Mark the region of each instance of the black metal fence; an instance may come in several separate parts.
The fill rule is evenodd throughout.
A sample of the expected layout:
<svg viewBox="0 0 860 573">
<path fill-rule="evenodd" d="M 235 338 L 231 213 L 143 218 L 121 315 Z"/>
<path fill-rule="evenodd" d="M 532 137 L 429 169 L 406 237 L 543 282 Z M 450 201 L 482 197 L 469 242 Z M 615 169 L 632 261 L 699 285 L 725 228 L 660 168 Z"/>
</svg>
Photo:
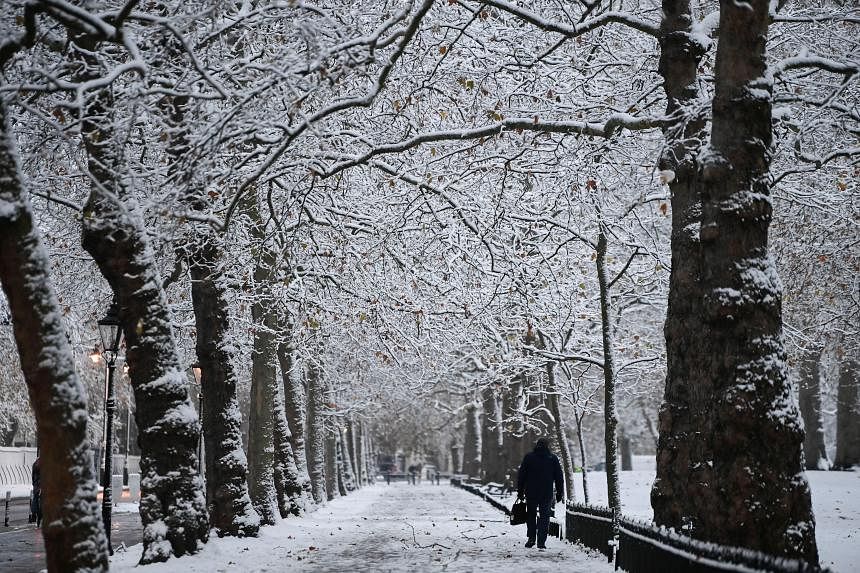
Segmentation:
<svg viewBox="0 0 860 573">
<path fill-rule="evenodd" d="M 450 481 L 452 485 L 459 488 L 474 494 L 480 497 L 489 503 L 494 507 L 507 515 L 510 515 L 510 509 L 503 503 L 483 491 L 475 485 L 465 482 L 464 479 L 452 477 Z"/>
<path fill-rule="evenodd" d="M 609 508 L 596 506 L 588 506 L 580 504 L 568 504 L 566 512 L 566 540 L 577 543 L 601 552 L 611 561 L 614 556 L 614 550 L 615 536 L 613 530 L 613 513 Z"/>
<path fill-rule="evenodd" d="M 630 519 L 622 516 L 617 519 L 617 526 L 613 527 L 613 514 L 609 508 L 570 504 L 567 509 L 567 539 L 600 551 L 611 560 L 614 554 L 616 568 L 632 573 L 823 573 L 830 571 L 800 560 L 784 558 L 748 549 L 727 546 L 697 540 L 669 529 Z"/>
<path fill-rule="evenodd" d="M 607 556 L 609 560 L 615 562 L 615 568 L 632 573 L 833 573 L 801 560 L 783 558 L 747 549 L 700 541 L 666 528 L 620 516 L 615 518 L 610 508 L 571 503 L 566 508 L 566 539 L 596 550 Z M 509 516 L 510 508 L 475 485 L 460 478 L 452 477 L 451 484 L 478 496 Z"/>
</svg>

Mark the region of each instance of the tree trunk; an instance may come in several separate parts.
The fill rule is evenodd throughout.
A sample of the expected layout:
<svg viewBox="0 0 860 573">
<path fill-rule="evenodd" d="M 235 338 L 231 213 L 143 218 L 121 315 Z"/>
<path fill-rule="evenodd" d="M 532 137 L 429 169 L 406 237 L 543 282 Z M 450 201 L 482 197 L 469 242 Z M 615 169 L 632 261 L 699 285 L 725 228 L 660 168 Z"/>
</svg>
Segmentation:
<svg viewBox="0 0 860 573">
<path fill-rule="evenodd" d="M 192 282 L 192 296 L 197 332 L 196 352 L 201 374 L 201 389 L 203 393 L 203 421 L 207 501 L 211 526 L 217 530 L 218 535 L 256 536 L 259 528 L 259 517 L 252 506 L 247 484 L 247 460 L 242 443 L 241 416 L 239 412 L 237 393 L 238 378 L 234 366 L 234 359 L 226 340 L 229 331 L 228 305 L 222 279 L 216 274 L 221 255 L 214 236 L 210 236 L 200 241 L 188 259 Z"/>
<path fill-rule="evenodd" d="M 366 469 L 368 477 L 368 483 L 373 484 L 376 474 L 376 470 L 378 458 L 372 434 L 367 431 L 365 424 L 362 424 L 363 433 L 365 440 L 365 449 L 366 453 L 365 457 Z"/>
<path fill-rule="evenodd" d="M 678 529 L 691 519 L 696 533 L 701 522 L 700 513 L 718 501 L 713 479 L 710 412 L 713 393 L 703 372 L 704 341 L 708 338 L 708 325 L 702 320 L 703 312 L 699 232 L 701 208 L 697 179 L 696 155 L 701 142 L 705 137 L 705 115 L 700 111 L 697 69 L 706 49 L 692 32 L 693 19 L 689 0 L 662 0 L 663 18 L 660 31 L 660 53 L 659 69 L 667 98 L 666 115 L 673 120 L 664 130 L 666 148 L 660 159 L 660 169 L 672 174 L 669 181 L 672 217 L 671 250 L 672 254 L 667 311 L 664 332 L 666 341 L 667 369 L 663 403 L 659 413 L 659 434 L 656 459 L 656 477 L 651 494 L 655 523 Z"/>
<path fill-rule="evenodd" d="M 837 396 L 837 426 L 836 453 L 834 466 L 839 469 L 845 470 L 860 466 L 860 376 L 860 362 L 854 357 L 845 357 L 841 363 L 840 368 Z"/>
<path fill-rule="evenodd" d="M 352 469 L 354 477 L 355 486 L 358 490 L 363 484 L 363 478 L 362 465 L 360 462 L 360 449 L 357 443 L 357 433 L 355 429 L 355 421 L 350 417 L 347 423 L 347 427 L 346 431 L 348 452 L 352 465 Z"/>
<path fill-rule="evenodd" d="M 342 429 L 339 427 L 335 427 L 335 438 L 337 478 L 337 491 L 340 496 L 346 496 L 348 492 L 346 473 L 346 467 L 344 453 L 344 445 L 342 439 Z"/>
<path fill-rule="evenodd" d="M 361 456 L 362 470 L 365 476 L 365 483 L 372 486 L 373 480 L 373 473 L 371 470 L 371 464 L 370 455 L 368 451 L 367 432 L 367 421 L 360 421 L 359 434 L 358 439 L 362 454 Z"/>
<path fill-rule="evenodd" d="M 249 493 L 262 525 L 273 525 L 276 521 L 276 494 L 274 480 L 274 404 L 277 391 L 275 377 L 274 354 L 275 350 L 273 333 L 268 329 L 274 326 L 273 322 L 265 316 L 259 302 L 255 302 L 251 309 L 255 326 L 252 361 L 251 388 L 251 404 L 249 422 L 248 471 Z"/>
<path fill-rule="evenodd" d="M 135 412 L 141 450 L 141 492 L 140 512 L 144 528 L 141 564 L 168 560 L 172 552 L 177 556 L 197 552 L 208 537 L 209 527 L 202 481 L 197 471 L 197 448 L 200 432 L 198 416 L 188 398 L 186 377 L 177 352 L 172 330 L 172 318 L 142 219 L 122 203 L 118 196 L 119 180 L 109 167 L 115 163 L 102 146 L 112 144 L 110 129 L 103 114 L 90 106 L 81 130 L 89 155 L 89 169 L 99 183 L 93 186 L 84 210 L 82 225 L 82 245 L 93 257 L 117 298 L 127 348 L 126 359 L 137 406 Z"/>
<path fill-rule="evenodd" d="M 525 416 L 523 412 L 525 406 L 523 391 L 525 375 L 521 374 L 514 377 L 503 394 L 503 408 L 505 425 L 508 429 L 504 442 L 505 448 L 505 482 L 508 487 L 515 488 L 516 484 L 518 469 L 527 450 Z"/>
<path fill-rule="evenodd" d="M 341 452 L 342 468 L 344 487 L 347 492 L 355 491 L 358 487 L 356 482 L 355 469 L 353 458 L 351 435 L 348 428 L 349 424 L 347 426 L 340 428 L 339 439 L 339 445 Z M 345 491 L 342 495 L 346 495 Z"/>
<path fill-rule="evenodd" d="M 242 444 L 241 417 L 238 406 L 237 389 L 237 376 L 234 366 L 234 357 L 226 340 L 230 328 L 226 287 L 221 276 L 223 249 L 221 237 L 209 224 L 190 223 L 185 254 L 191 277 L 191 293 L 196 325 L 196 354 L 201 373 L 201 390 L 206 397 L 202 410 L 205 458 L 206 493 L 210 525 L 220 535 L 257 536 L 259 518 L 253 510 L 247 488 L 247 461 Z M 162 107 L 169 127 L 170 140 L 167 151 L 172 179 L 185 190 L 184 202 L 189 210 L 196 210 L 205 214 L 207 207 L 202 189 L 193 184 L 194 178 L 185 165 L 189 147 L 186 119 L 189 96 L 164 97 Z"/>
<path fill-rule="evenodd" d="M 303 489 L 291 444 L 290 433 L 285 414 L 282 389 L 281 391 L 275 383 L 275 400 L 273 408 L 274 458 L 273 476 L 279 513 L 282 518 L 286 518 L 290 515 L 300 516 L 306 509 L 306 497 Z"/>
<path fill-rule="evenodd" d="M 827 470 L 830 466 L 826 451 L 824 430 L 821 409 L 820 374 L 820 352 L 808 352 L 801 357 L 799 370 L 798 401 L 805 431 L 803 449 L 806 469 L 815 470 Z"/>
<path fill-rule="evenodd" d="M 277 510 L 277 494 L 274 481 L 275 415 L 274 408 L 278 393 L 276 372 L 277 344 L 275 334 L 279 325 L 274 311 L 269 286 L 276 263 L 275 253 L 265 244 L 266 236 L 264 224 L 256 202 L 256 197 L 250 197 L 246 207 L 251 219 L 251 232 L 256 243 L 255 247 L 257 255 L 253 277 L 257 294 L 251 307 L 252 321 L 254 326 L 251 379 L 251 397 L 249 421 L 248 476 L 250 497 L 263 525 L 272 525 L 276 522 Z"/>
<path fill-rule="evenodd" d="M 322 375 L 319 367 L 312 359 L 307 362 L 307 396 L 306 445 L 307 461 L 313 499 L 318 505 L 323 503 L 327 500 L 326 489 L 325 431 L 324 422 L 325 410 Z"/>
<path fill-rule="evenodd" d="M 482 404 L 483 414 L 481 444 L 481 468 L 484 482 L 504 483 L 505 477 L 505 466 L 503 460 L 503 426 L 500 400 L 494 385 L 487 385 L 483 390 L 483 399 Z"/>
<path fill-rule="evenodd" d="M 720 502 L 701 514 L 703 535 L 713 541 L 818 562 L 810 489 L 803 473 L 801 454 L 803 431 L 791 397 L 782 337 L 781 286 L 769 254 L 767 236 L 771 213 L 768 176 L 772 139 L 771 80 L 767 75 L 765 48 L 769 19 L 769 0 L 721 0 L 720 37 L 716 58 L 711 145 L 701 159 L 702 199 L 701 243 L 705 309 L 703 315 L 711 327 L 704 354 L 708 384 L 713 387 L 714 403 L 713 432 L 714 479 L 720 495 Z"/>
<path fill-rule="evenodd" d="M 611 302 L 609 292 L 609 281 L 605 264 L 607 248 L 607 241 L 603 225 L 601 222 L 596 253 L 596 263 L 600 295 L 603 355 L 604 393 L 604 425 L 605 429 L 604 438 L 606 457 L 606 471 L 608 498 L 608 506 L 620 513 L 621 509 L 621 497 L 618 470 L 617 427 L 618 423 L 615 396 L 615 375 L 614 352 L 610 320 Z"/>
<path fill-rule="evenodd" d="M 339 496 L 339 486 L 338 479 L 336 421 L 333 414 L 333 408 L 331 404 L 333 400 L 333 390 L 330 381 L 327 381 L 324 400 L 325 404 L 325 412 L 323 424 L 325 439 L 325 483 L 327 500 L 331 501 Z"/>
<path fill-rule="evenodd" d="M 450 445 L 451 467 L 451 474 L 461 474 L 460 452 L 461 448 L 453 439 Z"/>
<path fill-rule="evenodd" d="M 354 435 L 354 439 L 356 451 L 355 461 L 359 477 L 359 481 L 360 485 L 368 485 L 369 483 L 367 470 L 365 460 L 365 452 L 363 440 L 363 436 L 362 423 L 359 421 L 350 421 L 350 428 Z"/>
<path fill-rule="evenodd" d="M 466 405 L 465 411 L 466 415 L 465 424 L 465 431 L 463 451 L 463 472 L 471 477 L 480 477 L 481 457 L 480 459 L 481 447 L 481 431 L 477 405 L 474 402 Z"/>
<path fill-rule="evenodd" d="M 313 497 L 310 477 L 308 473 L 307 456 L 305 448 L 305 413 L 307 409 L 306 397 L 300 374 L 295 366 L 292 347 L 282 340 L 278 345 L 277 351 L 283 384 L 283 390 L 285 413 L 290 435 L 290 442 L 300 482 L 305 495 L 305 510 L 310 510 L 313 503 Z M 290 331 L 282 320 L 278 327 L 283 336 L 290 336 Z"/>
<path fill-rule="evenodd" d="M 34 415 L 40 443 L 46 446 L 41 450 L 42 492 L 44 523 L 42 528 L 48 572 L 95 572 L 108 570 L 108 545 L 100 515 L 92 454 L 87 442 L 87 412 L 86 391 L 76 374 L 73 355 L 62 324 L 62 311 L 55 295 L 50 275 L 51 264 L 33 220 L 31 204 L 22 187 L 13 134 L 10 129 L 6 101 L 0 96 L 0 280 L 10 308 L 15 340 Z"/>
<path fill-rule="evenodd" d="M 589 504 L 588 471 L 588 460 L 587 458 L 582 429 L 583 416 L 578 416 L 574 415 L 577 431 L 577 437 L 580 453 L 583 484 L 583 498 L 585 504 Z"/>
<path fill-rule="evenodd" d="M 573 478 L 574 466 L 566 433 L 566 428 L 561 411 L 559 395 L 555 377 L 555 363 L 550 361 L 546 365 L 547 375 L 547 391 L 549 406 L 553 419 L 553 428 L 561 459 L 562 468 L 565 476 L 566 496 L 569 500 L 576 501 L 574 476 Z"/>
<path fill-rule="evenodd" d="M 624 429 L 622 427 L 620 434 L 619 441 L 620 449 L 621 471 L 633 471 L 632 462 L 632 451 L 631 440 Z"/>
</svg>

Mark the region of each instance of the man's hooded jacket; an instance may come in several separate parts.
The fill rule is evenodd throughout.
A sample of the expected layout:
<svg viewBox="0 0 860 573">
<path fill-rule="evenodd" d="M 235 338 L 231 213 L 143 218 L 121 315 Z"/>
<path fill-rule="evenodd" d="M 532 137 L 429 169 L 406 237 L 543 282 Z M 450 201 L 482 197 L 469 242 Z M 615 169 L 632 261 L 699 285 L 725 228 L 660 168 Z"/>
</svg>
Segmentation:
<svg viewBox="0 0 860 573">
<path fill-rule="evenodd" d="M 553 484 L 555 484 L 556 501 L 560 501 L 563 496 L 564 490 L 563 474 L 558 457 L 549 451 L 547 441 L 541 437 L 537 442 L 533 451 L 527 454 L 524 458 L 518 472 L 518 492 L 521 496 L 525 495 L 526 500 L 534 503 L 551 502 L 553 497 Z"/>
</svg>

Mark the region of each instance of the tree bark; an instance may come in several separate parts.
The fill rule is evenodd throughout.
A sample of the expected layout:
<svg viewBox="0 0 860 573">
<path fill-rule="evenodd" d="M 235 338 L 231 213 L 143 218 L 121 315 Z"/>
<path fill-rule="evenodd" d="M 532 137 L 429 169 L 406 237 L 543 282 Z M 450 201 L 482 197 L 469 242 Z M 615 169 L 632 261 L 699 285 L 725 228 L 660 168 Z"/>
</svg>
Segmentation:
<svg viewBox="0 0 860 573">
<path fill-rule="evenodd" d="M 367 432 L 365 426 L 363 425 L 365 432 L 365 439 L 367 456 L 366 457 L 366 465 L 369 483 L 373 484 L 376 474 L 376 470 L 378 459 L 378 452 L 377 452 L 373 436 L 371 432 Z"/>
<path fill-rule="evenodd" d="M 241 417 L 238 406 L 236 374 L 233 355 L 226 340 L 230 328 L 226 287 L 221 276 L 223 248 L 220 236 L 207 224 L 190 224 L 185 253 L 191 278 L 191 294 L 195 317 L 197 358 L 201 373 L 201 390 L 205 397 L 202 410 L 207 502 L 210 524 L 219 535 L 256 536 L 259 526 L 259 517 L 253 509 L 247 487 L 247 461 L 242 444 Z M 191 184 L 193 179 L 184 166 L 189 147 L 186 118 L 189 99 L 186 95 L 164 98 L 163 108 L 167 116 L 170 138 L 168 149 L 173 177 L 186 188 L 184 201 L 189 209 L 203 212 L 207 209 L 199 189 Z"/>
<path fill-rule="evenodd" d="M 453 474 L 460 474 L 461 472 L 460 453 L 461 447 L 457 444 L 456 440 L 452 440 L 450 444 L 451 472 Z"/>
<path fill-rule="evenodd" d="M 351 434 L 348 429 L 349 425 L 340 428 L 339 439 L 341 454 L 343 479 L 345 491 L 349 492 L 356 490 L 357 486 L 355 474 L 355 467 L 353 463 L 353 454 L 351 450 L 353 446 L 351 442 Z M 341 495 L 347 495 L 345 492 Z"/>
<path fill-rule="evenodd" d="M 860 466 L 860 376 L 860 361 L 855 357 L 845 357 L 840 364 L 837 397 L 837 429 L 836 452 L 834 468 L 845 470 Z"/>
<path fill-rule="evenodd" d="M 703 294 L 701 282 L 700 240 L 699 235 L 701 204 L 698 187 L 696 154 L 705 136 L 706 117 L 700 110 L 697 69 L 707 47 L 701 44 L 692 32 L 693 19 L 689 0 L 664 0 L 660 37 L 661 52 L 659 66 L 667 99 L 666 115 L 673 120 L 664 130 L 666 148 L 659 161 L 660 168 L 674 175 L 670 182 L 672 221 L 671 246 L 672 257 L 667 311 L 664 332 L 666 341 L 667 369 L 663 403 L 659 413 L 659 434 L 656 459 L 656 477 L 651 494 L 655 523 L 678 529 L 689 520 L 694 524 L 694 533 L 699 530 L 700 514 L 719 501 L 713 485 L 713 458 L 710 440 L 712 391 L 703 372 L 704 341 L 708 338 L 708 326 L 703 320 Z"/>
<path fill-rule="evenodd" d="M 284 406 L 286 419 L 290 435 L 290 441 L 300 482 L 305 495 L 306 510 L 310 510 L 313 503 L 313 497 L 310 478 L 308 471 L 307 456 L 305 446 L 305 414 L 307 407 L 306 397 L 300 374 L 296 369 L 292 347 L 282 340 L 278 345 L 277 351 L 283 385 Z M 283 336 L 289 336 L 289 330 L 282 321 L 279 328 Z"/>
<path fill-rule="evenodd" d="M 356 489 L 362 488 L 363 483 L 363 474 L 360 459 L 360 449 L 357 444 L 355 426 L 355 421 L 350 417 L 347 423 L 346 433 L 347 447 L 348 454 L 351 461 L 353 474 Z"/>
<path fill-rule="evenodd" d="M 583 484 L 583 498 L 585 504 L 589 504 L 588 469 L 588 461 L 585 446 L 582 428 L 582 423 L 584 415 L 578 416 L 574 415 L 577 431 L 577 437 L 580 453 Z"/>
<path fill-rule="evenodd" d="M 553 428 L 561 459 L 562 468 L 565 476 L 566 496 L 571 502 L 576 500 L 574 476 L 574 467 L 566 432 L 566 426 L 561 411 L 559 395 L 555 377 L 555 363 L 550 361 L 547 365 L 547 392 L 549 405 L 553 420 Z"/>
<path fill-rule="evenodd" d="M 624 429 L 622 427 L 619 438 L 620 453 L 621 467 L 621 471 L 633 471 L 632 462 L 632 449 L 631 440 Z"/>
<path fill-rule="evenodd" d="M 596 254 L 596 264 L 600 296 L 603 355 L 604 395 L 604 440 L 606 456 L 606 475 L 609 507 L 620 513 L 621 509 L 621 497 L 618 470 L 617 409 L 615 399 L 615 373 L 614 352 L 610 320 L 611 304 L 606 266 L 607 239 L 602 222 L 599 232 Z"/>
<path fill-rule="evenodd" d="M 481 431 L 477 405 L 473 402 L 466 405 L 465 412 L 466 416 L 465 423 L 465 430 L 463 452 L 463 472 L 471 477 L 480 477 L 481 459 L 480 455 L 481 451 Z"/>
<path fill-rule="evenodd" d="M 324 449 L 325 455 L 325 484 L 326 498 L 329 502 L 339 496 L 338 484 L 336 444 L 336 438 L 334 433 L 326 427 L 325 436 L 325 445 Z"/>
<path fill-rule="evenodd" d="M 482 404 L 483 415 L 481 427 L 482 431 L 481 444 L 481 470 L 484 483 L 503 483 L 505 478 L 504 471 L 505 471 L 503 445 L 503 426 L 500 400 L 494 385 L 486 385 L 482 392 L 483 397 Z"/>
<path fill-rule="evenodd" d="M 335 427 L 335 436 L 337 479 L 337 491 L 340 496 L 346 496 L 348 492 L 346 473 L 346 467 L 344 453 L 344 445 L 342 439 L 342 429 L 339 427 Z"/>
<path fill-rule="evenodd" d="M 507 429 L 504 441 L 505 450 L 505 484 L 511 488 L 515 488 L 518 468 L 527 450 L 526 439 L 526 427 L 523 410 L 525 406 L 523 392 L 525 374 L 521 374 L 514 377 L 503 393 L 503 403 L 504 423 Z"/>
<path fill-rule="evenodd" d="M 246 203 L 246 210 L 249 215 L 256 259 L 253 277 L 256 295 L 251 310 L 253 329 L 253 340 L 251 382 L 251 396 L 249 420 L 248 469 L 249 493 L 255 509 L 260 517 L 261 525 L 272 525 L 276 523 L 278 510 L 274 471 L 275 461 L 275 405 L 278 393 L 276 368 L 277 350 L 276 334 L 279 324 L 274 310 L 270 286 L 276 264 L 275 252 L 266 244 L 266 230 L 255 196 L 250 196 Z"/>
<path fill-rule="evenodd" d="M 806 469 L 815 470 L 827 470 L 830 466 L 826 451 L 824 429 L 821 408 L 820 373 L 820 352 L 811 351 L 803 354 L 800 361 L 798 392 L 798 402 L 802 419 L 804 423 L 804 433 L 803 450 Z"/>
<path fill-rule="evenodd" d="M 15 340 L 34 415 L 40 443 L 47 446 L 41 449 L 42 491 L 44 523 L 42 528 L 48 572 L 92 572 L 108 570 L 108 547 L 97 500 L 97 487 L 91 450 L 87 442 L 87 412 L 86 391 L 75 372 L 73 355 L 62 324 L 62 312 L 56 297 L 50 275 L 51 264 L 33 220 L 31 204 L 22 186 L 14 139 L 9 126 L 8 111 L 4 99 L 0 96 L 0 280 L 10 308 Z"/>
<path fill-rule="evenodd" d="M 704 354 L 708 384 L 714 389 L 713 446 L 714 481 L 721 500 L 701 514 L 703 535 L 713 541 L 818 562 L 814 522 L 809 487 L 802 470 L 801 449 L 804 434 L 790 392 L 782 335 L 781 286 L 768 252 L 767 234 L 772 212 L 768 179 L 772 137 L 772 79 L 768 76 L 765 51 L 769 19 L 769 0 L 720 1 L 720 41 L 717 49 L 711 142 L 707 152 L 701 158 L 702 204 L 701 239 L 705 318 L 710 327 Z"/>
<path fill-rule="evenodd" d="M 290 515 L 300 516 L 306 509 L 306 497 L 303 489 L 291 444 L 290 433 L 285 414 L 282 389 L 281 391 L 275 383 L 275 399 L 273 410 L 274 460 L 273 476 L 279 513 L 282 518 L 286 518 Z"/>
<path fill-rule="evenodd" d="M 313 499 L 318 505 L 323 503 L 327 500 L 326 487 L 325 434 L 324 421 L 325 410 L 322 375 L 319 367 L 312 359 L 307 362 L 307 410 L 306 443 L 307 461 L 312 490 Z"/>
<path fill-rule="evenodd" d="M 203 421 L 207 501 L 211 527 L 215 528 L 219 535 L 256 536 L 259 528 L 259 518 L 252 505 L 247 486 L 247 460 L 242 443 L 241 417 L 238 404 L 237 387 L 238 378 L 234 366 L 234 359 L 226 340 L 229 331 L 228 308 L 225 289 L 216 271 L 221 255 L 214 236 L 199 242 L 189 257 L 189 265 L 192 281 L 192 297 L 197 333 L 196 352 L 201 374 L 201 390 L 203 394 Z"/>
<path fill-rule="evenodd" d="M 141 564 L 165 561 L 173 554 L 179 556 L 197 552 L 208 538 L 209 527 L 202 481 L 197 471 L 197 448 L 200 432 L 198 417 L 188 397 L 186 376 L 180 362 L 172 329 L 172 317 L 142 219 L 121 200 L 122 186 L 110 114 L 110 92 L 106 88 L 88 100 L 81 131 L 88 157 L 88 168 L 98 184 L 93 185 L 83 212 L 82 227 L 82 245 L 94 259 L 118 300 L 126 345 L 126 359 L 137 406 L 135 412 L 141 451 L 141 491 L 140 512 L 144 528 Z M 91 55 L 96 47 L 90 42 L 75 39 L 76 50 Z M 97 63 L 87 62 L 89 69 L 96 69 Z"/>
</svg>

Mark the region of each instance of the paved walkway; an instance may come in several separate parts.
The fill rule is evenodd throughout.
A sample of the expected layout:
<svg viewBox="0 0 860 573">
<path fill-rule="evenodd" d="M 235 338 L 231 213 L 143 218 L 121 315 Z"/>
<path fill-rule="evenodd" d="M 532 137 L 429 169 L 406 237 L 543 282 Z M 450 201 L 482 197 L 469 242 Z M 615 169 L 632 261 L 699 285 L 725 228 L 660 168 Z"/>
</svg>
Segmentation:
<svg viewBox="0 0 860 573">
<path fill-rule="evenodd" d="M 45 566 L 44 544 L 41 530 L 35 528 L 35 524 L 27 524 L 8 528 L 0 527 L 0 573 L 34 573 L 43 570 Z M 139 544 L 142 537 L 142 529 L 139 514 L 135 513 L 113 514 L 112 521 L 112 545 L 116 547 L 122 544 L 130 545 Z"/>
<path fill-rule="evenodd" d="M 257 539 L 212 539 L 200 554 L 138 569 L 134 573 L 241 571 L 256 572 L 292 571 L 311 572 L 438 572 L 557 572 L 561 570 L 606 573 L 614 571 L 603 556 L 587 553 L 579 547 L 550 538 L 547 551 L 524 548 L 525 527 L 510 527 L 504 515 L 476 496 L 447 485 L 411 485 L 394 482 L 391 486 L 379 484 L 336 500 L 305 517 L 288 519 L 273 527 L 264 528 Z M 112 559 L 112 571 L 131 571 L 140 555 L 140 547 L 135 547 Z"/>
</svg>

